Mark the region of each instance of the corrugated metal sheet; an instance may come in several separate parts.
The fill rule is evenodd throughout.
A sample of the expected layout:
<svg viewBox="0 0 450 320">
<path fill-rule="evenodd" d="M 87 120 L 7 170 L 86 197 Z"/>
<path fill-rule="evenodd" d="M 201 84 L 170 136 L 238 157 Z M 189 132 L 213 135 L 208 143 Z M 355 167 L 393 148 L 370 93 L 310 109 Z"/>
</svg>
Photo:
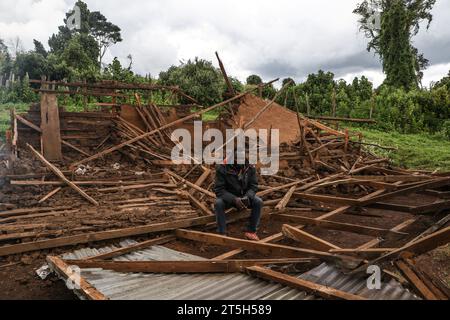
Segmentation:
<svg viewBox="0 0 450 320">
<path fill-rule="evenodd" d="M 337 289 L 349 293 L 357 295 L 373 300 L 418 300 L 420 299 L 404 288 L 396 281 L 392 279 L 387 283 L 382 283 L 381 290 L 369 290 L 367 287 L 367 278 L 361 277 L 357 277 L 345 274 L 335 267 L 324 263 L 318 267 L 300 276 L 300 278 L 306 280 L 319 284 Z"/>
<path fill-rule="evenodd" d="M 82 276 L 99 291 L 112 300 L 312 300 L 317 298 L 304 292 L 242 274 L 201 274 L 195 275 L 123 273 L 99 269 L 82 269 Z M 393 300 L 398 299 L 417 299 L 414 296 L 394 281 L 383 285 L 383 290 L 377 291 L 371 291 L 366 288 L 366 279 L 348 276 L 331 266 L 324 264 L 302 275 L 296 275 L 300 278 L 373 299 Z M 201 260 L 202 258 L 160 246 L 155 246 L 150 248 L 116 258 L 115 261 L 178 261 Z M 81 259 L 118 249 L 116 246 L 99 249 L 100 250 L 87 248 L 63 255 L 63 259 Z M 137 243 L 130 240 L 120 243 L 120 248 Z"/>
</svg>

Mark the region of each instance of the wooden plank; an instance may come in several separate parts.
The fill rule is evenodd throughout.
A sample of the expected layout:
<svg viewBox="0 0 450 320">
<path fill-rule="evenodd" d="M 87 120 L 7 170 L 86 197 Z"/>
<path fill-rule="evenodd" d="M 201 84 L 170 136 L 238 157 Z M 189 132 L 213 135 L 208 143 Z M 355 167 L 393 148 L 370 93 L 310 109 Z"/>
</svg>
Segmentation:
<svg viewBox="0 0 450 320">
<path fill-rule="evenodd" d="M 285 209 L 289 202 L 291 198 L 297 187 L 295 186 L 293 186 L 286 194 L 283 198 L 278 204 L 275 208 L 276 210 L 281 211 L 285 210 Z"/>
<path fill-rule="evenodd" d="M 311 234 L 289 225 L 285 224 L 282 228 L 282 231 L 285 236 L 291 239 L 299 242 L 302 244 L 306 244 L 310 248 L 315 250 L 324 251 L 328 251 L 332 249 L 339 249 L 341 248 Z"/>
<path fill-rule="evenodd" d="M 81 268 L 98 268 L 120 272 L 133 273 L 150 273 L 173 274 L 173 273 L 184 274 L 197 273 L 195 274 L 208 273 L 237 273 L 245 271 L 247 267 L 269 265 L 282 265 L 309 262 L 311 260 L 299 259 L 265 259 L 260 260 L 231 260 L 225 261 L 211 260 L 189 261 L 119 261 L 85 260 L 68 260 L 66 262 Z"/>
<path fill-rule="evenodd" d="M 108 240 L 117 239 L 159 232 L 172 231 L 181 228 L 187 228 L 197 226 L 201 226 L 206 224 L 215 222 L 215 217 L 211 216 L 205 217 L 195 218 L 169 222 L 153 224 L 136 227 L 89 233 L 71 236 L 39 241 L 0 247 L 0 257 L 9 255 L 55 248 L 101 241 Z M 247 218 L 250 213 L 238 215 L 243 218 Z"/>
<path fill-rule="evenodd" d="M 214 199 L 216 198 L 216 195 L 214 193 L 202 188 L 199 186 L 183 178 L 171 171 L 167 169 L 164 171 L 169 174 L 171 176 L 185 184 L 190 187 L 210 197 Z"/>
<path fill-rule="evenodd" d="M 321 195 L 302 193 L 294 193 L 294 196 L 302 199 L 321 202 L 327 203 L 338 204 L 342 204 L 346 206 L 358 206 L 360 203 L 358 199 L 354 199 L 338 197 L 333 196 Z"/>
<path fill-rule="evenodd" d="M 110 300 L 101 293 L 80 275 L 77 277 L 80 282 L 79 285 L 79 289 L 74 289 L 90 300 Z M 69 271 L 71 269 L 68 264 L 61 259 L 53 256 L 47 257 L 47 261 L 51 269 L 53 270 L 66 280 L 70 279 L 73 281 L 77 280 L 73 276 Z"/>
<path fill-rule="evenodd" d="M 400 260 L 395 262 L 396 265 L 403 275 L 409 282 L 415 291 L 422 297 L 427 300 L 439 300 L 435 295 L 421 280 L 415 273 L 405 262 Z"/>
<path fill-rule="evenodd" d="M 159 245 L 169 242 L 177 238 L 174 236 L 166 236 L 154 239 L 153 239 L 122 248 L 112 251 L 107 253 L 101 254 L 84 259 L 86 260 L 107 260 L 133 252 L 135 252 L 152 246 Z"/>
<path fill-rule="evenodd" d="M 422 239 L 415 241 L 410 242 L 404 246 L 389 253 L 356 269 L 352 273 L 356 273 L 365 272 L 368 265 L 375 265 L 380 264 L 387 261 L 392 260 L 398 259 L 402 253 L 407 252 L 411 252 L 413 255 L 418 256 L 433 250 L 450 242 L 450 226 L 442 230 L 434 233 Z"/>
<path fill-rule="evenodd" d="M 349 265 L 358 265 L 361 261 L 361 260 L 350 257 L 335 255 L 326 252 L 322 252 L 314 250 L 302 249 L 288 246 L 273 244 L 250 241 L 213 234 L 187 230 L 180 230 L 176 230 L 176 236 L 183 239 L 201 242 L 228 247 L 235 247 L 244 249 L 250 251 L 255 251 L 263 254 L 287 256 L 291 255 L 296 256 L 317 257 L 329 261 L 334 261 L 338 260 L 348 264 Z"/>
<path fill-rule="evenodd" d="M 74 184 L 74 183 L 67 179 L 61 171 L 56 167 L 48 161 L 47 161 L 45 157 L 35 150 L 31 145 L 27 144 L 28 147 L 37 158 L 66 184 L 78 193 L 84 198 L 96 206 L 99 206 L 99 203 L 94 199 L 87 194 L 80 188 Z"/>
<path fill-rule="evenodd" d="M 418 192 L 431 188 L 437 188 L 445 186 L 450 184 L 450 178 L 440 178 L 421 184 L 403 189 L 386 194 L 381 195 L 364 201 L 360 201 L 360 206 L 365 206 L 398 196 L 405 195 L 413 193 Z"/>
<path fill-rule="evenodd" d="M 314 295 L 319 296 L 325 299 L 352 300 L 367 300 L 360 296 L 355 295 L 351 294 L 329 287 L 324 286 L 308 281 L 270 270 L 260 267 L 251 267 L 246 269 L 250 275 L 267 280 L 276 282 L 289 287 L 303 291 L 307 292 Z"/>
<path fill-rule="evenodd" d="M 450 296 L 446 296 L 449 291 L 450 293 L 450 289 L 444 285 L 442 287 L 443 281 L 432 281 L 437 280 L 434 276 L 432 277 L 417 266 L 413 260 L 406 258 L 402 260 L 417 276 L 433 293 L 439 300 L 448 300 Z"/>
<path fill-rule="evenodd" d="M 62 159 L 61 138 L 60 127 L 59 111 L 57 101 L 57 94 L 52 94 L 42 93 L 41 98 L 41 125 L 42 135 L 43 153 L 44 157 L 50 160 L 57 161 L 63 160 Z"/>
<path fill-rule="evenodd" d="M 383 236 L 396 239 L 403 236 L 408 235 L 405 233 L 379 228 L 362 226 L 353 224 L 336 222 L 327 220 L 322 220 L 305 217 L 298 215 L 272 214 L 270 217 L 278 221 L 286 223 L 290 223 L 301 224 L 309 226 L 315 226 L 327 229 L 344 231 L 378 237 L 379 236 Z"/>
<path fill-rule="evenodd" d="M 368 249 L 373 248 L 382 243 L 383 239 L 379 238 L 375 239 L 372 240 L 358 247 L 358 249 Z M 416 221 L 416 219 L 410 219 L 403 222 L 397 226 L 391 229 L 391 231 L 396 232 L 400 232 L 408 227 Z"/>
<path fill-rule="evenodd" d="M 13 209 L 15 210 L 4 211 L 0 212 L 0 218 L 5 218 L 17 216 L 30 214 L 33 213 L 44 212 L 59 211 L 68 210 L 72 208 L 73 207 L 66 206 L 62 206 L 64 207 L 47 207 L 31 208 Z"/>
<path fill-rule="evenodd" d="M 39 201 L 38 203 L 40 204 L 46 201 L 56 194 L 63 189 L 60 187 L 59 187 L 55 189 L 49 193 L 40 200 Z"/>
</svg>

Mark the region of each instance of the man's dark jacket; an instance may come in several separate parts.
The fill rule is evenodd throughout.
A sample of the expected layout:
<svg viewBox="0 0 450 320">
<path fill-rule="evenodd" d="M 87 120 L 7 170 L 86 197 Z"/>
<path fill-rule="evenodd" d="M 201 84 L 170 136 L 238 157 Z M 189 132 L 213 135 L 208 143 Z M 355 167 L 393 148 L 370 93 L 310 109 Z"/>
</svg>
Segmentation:
<svg viewBox="0 0 450 320">
<path fill-rule="evenodd" d="M 258 182 L 256 170 L 254 166 L 247 165 L 243 166 L 227 165 L 219 165 L 216 169 L 216 177 L 215 192 L 218 198 L 223 199 L 228 205 L 234 205 L 236 198 L 248 197 L 250 199 L 254 199 L 258 190 Z"/>
</svg>

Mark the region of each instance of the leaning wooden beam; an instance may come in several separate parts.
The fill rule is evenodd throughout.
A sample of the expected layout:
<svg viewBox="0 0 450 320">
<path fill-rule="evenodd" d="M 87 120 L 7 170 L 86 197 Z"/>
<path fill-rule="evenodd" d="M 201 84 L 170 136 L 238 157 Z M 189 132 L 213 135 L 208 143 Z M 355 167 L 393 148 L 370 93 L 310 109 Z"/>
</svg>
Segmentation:
<svg viewBox="0 0 450 320">
<path fill-rule="evenodd" d="M 41 199 L 38 203 L 40 204 L 46 201 L 56 194 L 63 189 L 60 187 L 57 188 L 49 193 Z"/>
<path fill-rule="evenodd" d="M 446 244 L 450 242 L 450 226 L 440 231 L 435 233 L 434 233 L 420 240 L 411 242 L 402 247 L 382 256 L 379 258 L 370 262 L 369 261 L 369 265 L 375 265 L 383 263 L 390 260 L 395 260 L 399 258 L 401 254 L 405 252 L 409 252 L 416 256 L 426 253 Z M 365 272 L 368 264 L 366 264 L 357 269 L 352 272 L 355 273 Z"/>
<path fill-rule="evenodd" d="M 339 249 L 341 248 L 311 234 L 289 225 L 286 224 L 282 226 L 282 231 L 285 236 L 295 241 L 299 242 L 303 245 L 306 244 L 310 248 L 315 250 L 324 251 L 328 251 L 332 249 Z"/>
<path fill-rule="evenodd" d="M 422 191 L 426 190 L 430 188 L 437 188 L 445 186 L 450 184 L 450 178 L 440 178 L 435 180 L 418 185 L 403 189 L 386 194 L 381 195 L 377 197 L 374 197 L 368 200 L 360 201 L 359 206 L 365 206 L 398 196 Z"/>
<path fill-rule="evenodd" d="M 214 193 L 207 190 L 183 178 L 171 171 L 167 169 L 164 171 L 171 176 L 185 184 L 190 187 L 210 197 L 214 199 L 216 198 L 216 195 Z"/>
<path fill-rule="evenodd" d="M 123 238 L 159 232 L 172 231 L 181 228 L 187 228 L 196 226 L 200 226 L 215 222 L 215 217 L 211 216 L 206 217 L 202 217 L 162 223 L 147 225 L 136 227 L 89 233 L 82 234 L 78 235 L 38 241 L 0 247 L 0 257 L 9 255 L 55 248 L 88 243 Z M 250 217 L 247 211 L 246 213 L 238 214 L 237 216 L 242 219 Z"/>
<path fill-rule="evenodd" d="M 280 211 L 284 211 L 286 207 L 291 199 L 292 196 L 296 189 L 296 186 L 293 186 L 286 194 L 283 199 L 279 202 L 275 208 L 276 210 Z"/>
<path fill-rule="evenodd" d="M 135 143 L 141 140 L 151 136 L 163 130 L 168 129 L 172 127 L 198 117 L 201 115 L 223 106 L 228 104 L 245 96 L 250 92 L 245 92 L 241 94 L 225 101 L 185 117 L 165 125 L 157 129 L 144 134 L 138 136 L 113 147 L 103 151 L 97 154 L 71 165 L 72 168 L 77 167 L 77 166 L 97 159 Z"/>
<path fill-rule="evenodd" d="M 400 271 L 417 293 L 423 298 L 427 300 L 439 300 L 435 294 L 425 285 L 417 275 L 404 261 L 400 260 L 395 262 L 395 264 Z"/>
<path fill-rule="evenodd" d="M 295 187 L 310 180 L 311 180 L 311 178 L 307 178 L 309 179 L 295 181 L 291 183 L 284 185 L 276 187 L 271 188 L 263 191 L 258 192 L 257 194 L 259 197 L 263 197 L 277 191 L 280 191 L 288 189 L 292 187 Z"/>
<path fill-rule="evenodd" d="M 303 249 L 288 246 L 250 241 L 213 234 L 187 230 L 180 230 L 176 230 L 176 236 L 183 239 L 208 243 L 209 244 L 240 248 L 250 251 L 255 251 L 263 254 L 289 256 L 298 256 L 315 257 L 330 261 L 341 261 L 349 265 L 359 265 L 361 260 L 350 257 L 335 255 L 323 252 L 313 250 Z"/>
<path fill-rule="evenodd" d="M 208 273 L 237 273 L 245 271 L 247 267 L 269 265 L 281 265 L 302 263 L 311 261 L 307 259 L 263 259 L 261 260 L 237 260 L 219 261 L 211 260 L 189 261 L 128 261 L 76 260 L 68 260 L 67 263 L 83 268 L 98 268 L 120 272 L 135 273 L 154 273 L 171 274 L 173 273 L 184 274 L 197 273 L 195 274 Z"/>
<path fill-rule="evenodd" d="M 311 294 L 319 296 L 325 299 L 354 300 L 366 300 L 365 298 L 338 290 L 333 288 L 328 287 L 281 273 L 270 270 L 260 267 L 251 267 L 247 269 L 250 275 L 267 280 L 276 282 L 290 287 L 296 289 L 307 292 Z"/>
<path fill-rule="evenodd" d="M 408 234 L 405 233 L 379 228 L 365 226 L 353 224 L 336 222 L 327 220 L 322 220 L 300 216 L 299 215 L 275 214 L 271 214 L 270 218 L 280 222 L 286 223 L 290 223 L 301 224 L 308 226 L 316 226 L 322 228 L 349 232 L 367 235 L 377 237 L 382 236 L 397 239 Z"/>
<path fill-rule="evenodd" d="M 62 259 L 52 256 L 47 257 L 47 262 L 52 270 L 59 274 L 63 278 L 67 280 L 69 279 L 74 282 L 78 280 L 79 287 L 74 289 L 90 300 L 108 300 L 108 298 L 101 293 L 81 276 L 73 274 L 74 270 L 65 262 Z"/>
<path fill-rule="evenodd" d="M 18 120 L 25 125 L 31 128 L 37 132 L 42 133 L 42 129 L 32 123 L 21 116 L 17 114 L 15 114 L 16 119 Z M 61 143 L 66 146 L 84 155 L 89 157 L 91 155 L 86 152 L 74 146 L 68 142 L 63 140 L 61 140 Z"/>
<path fill-rule="evenodd" d="M 391 231 L 396 232 L 400 232 L 404 230 L 416 221 L 416 219 L 410 219 L 403 222 L 395 227 L 391 229 Z M 378 239 L 374 239 L 358 247 L 358 249 L 368 249 L 373 248 L 377 246 L 382 243 L 383 239 L 381 238 L 376 238 Z"/>
<path fill-rule="evenodd" d="M 28 147 L 37 158 L 56 175 L 65 183 L 74 190 L 87 200 L 96 206 L 99 206 L 99 203 L 87 194 L 80 188 L 74 184 L 74 183 L 67 179 L 64 175 L 59 169 L 49 162 L 38 152 L 34 149 L 31 145 L 27 144 Z"/>
<path fill-rule="evenodd" d="M 101 254 L 84 259 L 87 260 L 106 260 L 121 256 L 129 253 L 134 252 L 145 249 L 152 246 L 159 245 L 169 242 L 177 238 L 174 236 L 166 236 L 154 239 L 153 239 L 122 248 L 112 251 L 107 253 Z"/>
</svg>

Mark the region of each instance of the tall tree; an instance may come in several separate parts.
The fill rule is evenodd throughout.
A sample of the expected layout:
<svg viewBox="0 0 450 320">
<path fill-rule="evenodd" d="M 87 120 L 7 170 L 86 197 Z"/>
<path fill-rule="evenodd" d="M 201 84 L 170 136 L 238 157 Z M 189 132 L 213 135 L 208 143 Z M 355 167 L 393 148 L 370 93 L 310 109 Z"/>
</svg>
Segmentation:
<svg viewBox="0 0 450 320">
<path fill-rule="evenodd" d="M 49 40 L 49 45 L 52 53 L 62 54 L 73 37 L 78 34 L 90 37 L 95 41 L 95 46 L 98 48 L 93 48 L 92 45 L 87 49 L 91 52 L 94 51 L 98 51 L 95 60 L 100 68 L 102 65 L 103 58 L 108 48 L 117 43 L 122 41 L 120 28 L 107 20 L 107 18 L 101 13 L 97 11 L 91 12 L 88 7 L 87 4 L 80 0 L 78 0 L 75 5 L 80 8 L 81 18 L 81 22 L 80 29 L 76 30 L 71 30 L 68 28 L 67 23 L 73 12 L 67 12 L 64 20 L 64 24 L 58 28 L 59 30 L 58 34 L 53 34 Z"/>
<path fill-rule="evenodd" d="M 368 51 L 373 51 L 378 54 L 382 62 L 383 70 L 386 75 L 385 83 L 388 85 L 401 88 L 410 89 L 416 88 L 421 81 L 423 75 L 422 71 L 428 66 L 428 61 L 412 44 L 412 38 L 419 33 L 421 22 L 427 22 L 426 28 L 428 29 L 433 17 L 431 12 L 436 0 L 365 0 L 356 6 L 354 13 L 359 15 L 360 29 L 366 36 L 370 40 L 367 47 Z M 378 20 L 380 25 L 376 25 Z"/>
<path fill-rule="evenodd" d="M 121 29 L 116 25 L 108 21 L 104 15 L 99 12 L 92 12 L 89 17 L 90 34 L 95 38 L 97 42 L 100 49 L 99 60 L 100 67 L 102 65 L 102 61 L 105 54 L 108 48 L 117 43 L 122 41 L 121 34 Z"/>
<path fill-rule="evenodd" d="M 43 57 L 47 57 L 48 53 L 45 48 L 41 42 L 35 39 L 33 40 L 35 48 L 34 52 L 43 56 Z"/>
</svg>

